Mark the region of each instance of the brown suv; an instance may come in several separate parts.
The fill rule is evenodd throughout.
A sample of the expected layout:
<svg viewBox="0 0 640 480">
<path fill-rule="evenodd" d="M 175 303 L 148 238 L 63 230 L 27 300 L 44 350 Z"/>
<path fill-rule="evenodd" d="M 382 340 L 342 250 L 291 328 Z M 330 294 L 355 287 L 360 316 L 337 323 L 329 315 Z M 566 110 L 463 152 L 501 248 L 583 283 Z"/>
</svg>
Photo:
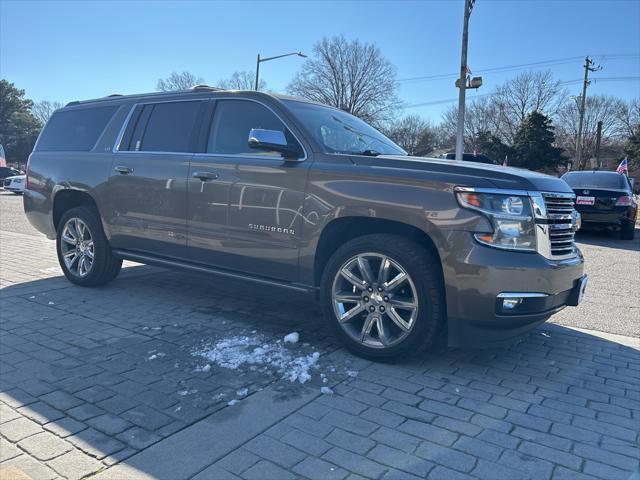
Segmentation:
<svg viewBox="0 0 640 480">
<path fill-rule="evenodd" d="M 363 121 L 337 109 L 299 99 L 256 92 L 221 91 L 198 86 L 189 91 L 113 97 L 72 103 L 54 113 L 43 131 L 30 158 L 24 204 L 28 218 L 37 229 L 56 241 L 59 260 L 67 278 L 78 285 L 97 286 L 115 279 L 123 259 L 214 274 L 318 294 L 328 321 L 350 349 L 373 358 L 421 351 L 445 328 L 451 345 L 478 345 L 508 340 L 534 327 L 565 306 L 578 304 L 586 284 L 582 257 L 573 240 L 578 218 L 573 206 L 574 193 L 563 180 L 531 172 L 476 163 L 409 157 L 401 148 Z"/>
</svg>

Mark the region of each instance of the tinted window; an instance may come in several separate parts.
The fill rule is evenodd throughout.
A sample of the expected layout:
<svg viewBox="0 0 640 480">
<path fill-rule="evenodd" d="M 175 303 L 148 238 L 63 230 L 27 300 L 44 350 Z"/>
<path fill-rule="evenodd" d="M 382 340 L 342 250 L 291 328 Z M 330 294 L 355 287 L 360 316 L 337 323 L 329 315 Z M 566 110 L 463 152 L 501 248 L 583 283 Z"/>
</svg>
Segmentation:
<svg viewBox="0 0 640 480">
<path fill-rule="evenodd" d="M 93 148 L 108 122 L 118 108 L 116 105 L 91 108 L 68 110 L 55 112 L 47 124 L 38 141 L 37 151 L 88 151 Z"/>
<path fill-rule="evenodd" d="M 20 175 L 20 171 L 13 169 L 9 167 L 0 167 L 0 178 L 7 178 L 5 177 Z"/>
<path fill-rule="evenodd" d="M 141 139 L 134 136 L 132 143 L 132 150 L 164 152 L 193 152 L 192 140 L 202 102 L 192 101 L 188 102 L 173 102 L 150 105 L 145 106 L 135 131 L 144 133 Z"/>
<path fill-rule="evenodd" d="M 566 181 L 570 186 L 579 188 L 583 187 L 609 189 L 614 189 L 618 190 L 623 189 L 629 189 L 628 183 L 624 175 L 610 172 L 583 172 L 574 172 L 565 174 L 562 179 Z"/>
<path fill-rule="evenodd" d="M 236 154 L 280 156 L 280 153 L 253 149 L 248 146 L 248 140 L 251 129 L 259 129 L 276 130 L 284 132 L 289 144 L 298 146 L 295 139 L 276 115 L 263 105 L 252 101 L 230 100 L 217 101 L 207 148 L 207 152 L 221 154 Z"/>
</svg>

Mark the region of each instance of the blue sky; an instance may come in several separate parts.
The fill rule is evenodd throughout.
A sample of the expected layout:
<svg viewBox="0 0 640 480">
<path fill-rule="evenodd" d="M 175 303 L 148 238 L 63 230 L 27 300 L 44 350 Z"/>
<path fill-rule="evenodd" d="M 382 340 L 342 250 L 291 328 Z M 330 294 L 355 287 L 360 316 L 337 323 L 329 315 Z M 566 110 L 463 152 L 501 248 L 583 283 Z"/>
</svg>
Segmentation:
<svg viewBox="0 0 640 480">
<path fill-rule="evenodd" d="M 256 54 L 268 56 L 299 50 L 311 54 L 313 44 L 322 37 L 339 34 L 377 44 L 385 56 L 396 66 L 398 79 L 456 73 L 459 67 L 463 0 L 419 1 L 225 2 L 203 1 L 79 2 L 41 2 L 0 0 L 0 76 L 13 82 L 33 99 L 64 101 L 98 97 L 112 93 L 135 93 L 155 90 L 157 79 L 175 71 L 189 70 L 212 84 L 238 70 L 254 70 Z M 581 57 L 593 54 L 604 68 L 592 78 L 632 77 L 636 80 L 594 81 L 588 92 L 617 95 L 627 99 L 640 95 L 640 0 L 477 0 L 470 22 L 469 64 L 475 74 L 483 74 L 485 85 L 470 97 L 490 92 L 493 87 L 523 70 L 482 73 L 483 69 L 565 59 L 549 67 L 561 81 L 579 80 L 583 74 Z M 436 102 L 457 97 L 451 77 L 437 80 L 400 82 L 400 97 L 408 105 Z M 282 92 L 304 60 L 296 56 L 262 64 L 261 75 L 270 89 Z M 406 113 L 416 113 L 437 122 L 448 103 L 407 108 Z M 576 95 L 580 89 L 578 82 L 566 86 Z"/>
</svg>

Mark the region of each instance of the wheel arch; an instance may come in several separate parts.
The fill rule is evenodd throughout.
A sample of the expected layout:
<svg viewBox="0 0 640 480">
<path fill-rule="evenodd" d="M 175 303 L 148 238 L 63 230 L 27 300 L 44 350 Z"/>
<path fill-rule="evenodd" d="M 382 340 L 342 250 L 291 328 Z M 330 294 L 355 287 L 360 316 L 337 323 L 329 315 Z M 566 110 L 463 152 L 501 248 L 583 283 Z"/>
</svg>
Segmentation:
<svg viewBox="0 0 640 480">
<path fill-rule="evenodd" d="M 318 240 L 314 258 L 313 275 L 314 286 L 319 286 L 321 281 L 324 270 L 332 254 L 344 243 L 358 237 L 371 234 L 392 234 L 413 240 L 435 255 L 440 266 L 440 273 L 443 277 L 442 262 L 435 240 L 427 232 L 413 225 L 388 219 L 365 217 L 343 217 L 332 220 L 325 226 Z"/>
<path fill-rule="evenodd" d="M 54 227 L 57 231 L 60 220 L 65 212 L 73 208 L 84 206 L 94 208 L 99 214 L 99 209 L 96 201 L 90 194 L 85 191 L 66 188 L 68 189 L 62 189 L 55 193 L 53 200 L 52 217 Z"/>
</svg>

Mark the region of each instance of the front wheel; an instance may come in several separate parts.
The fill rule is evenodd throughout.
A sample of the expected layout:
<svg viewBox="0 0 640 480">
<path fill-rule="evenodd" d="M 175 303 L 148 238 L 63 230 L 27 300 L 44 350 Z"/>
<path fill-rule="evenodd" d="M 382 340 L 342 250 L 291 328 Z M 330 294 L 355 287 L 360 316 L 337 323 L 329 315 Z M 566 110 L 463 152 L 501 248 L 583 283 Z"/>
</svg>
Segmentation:
<svg viewBox="0 0 640 480">
<path fill-rule="evenodd" d="M 324 271 L 321 286 L 321 296 L 325 317 L 337 335 L 349 349 L 362 356 L 381 359 L 417 354 L 432 345 L 445 322 L 445 300 L 441 269 L 437 256 L 425 248 L 400 236 L 384 234 L 375 234 L 357 238 L 348 242 L 336 251 L 329 261 Z"/>
<path fill-rule="evenodd" d="M 109 244 L 104 234 L 99 216 L 94 209 L 87 207 L 75 207 L 65 213 L 58 224 L 56 245 L 60 265 L 67 279 L 78 285 L 85 286 L 98 286 L 108 283 L 116 277 L 121 269 L 122 261 L 114 257 Z"/>
</svg>

